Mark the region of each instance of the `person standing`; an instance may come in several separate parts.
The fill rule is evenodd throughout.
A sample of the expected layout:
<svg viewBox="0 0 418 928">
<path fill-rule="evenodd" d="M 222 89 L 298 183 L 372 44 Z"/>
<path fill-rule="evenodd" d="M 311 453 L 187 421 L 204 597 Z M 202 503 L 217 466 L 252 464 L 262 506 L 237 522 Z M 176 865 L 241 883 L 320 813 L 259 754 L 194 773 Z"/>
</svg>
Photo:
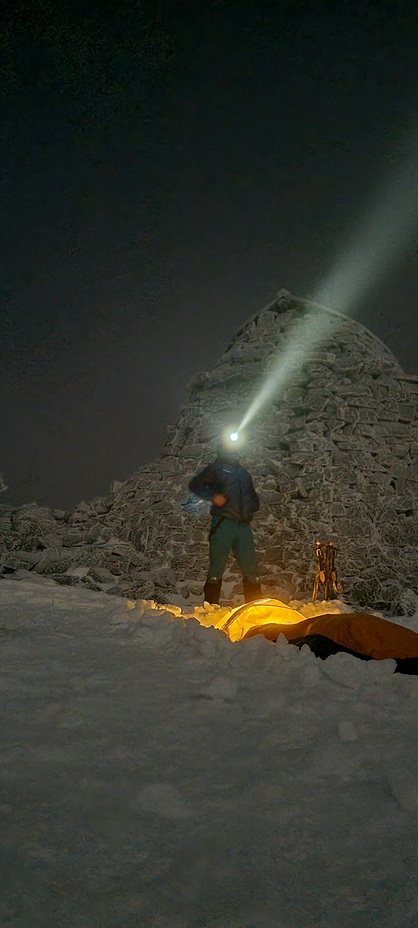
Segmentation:
<svg viewBox="0 0 418 928">
<path fill-rule="evenodd" d="M 254 514 L 259 508 L 259 499 L 254 487 L 251 475 L 240 463 L 238 453 L 234 450 L 226 450 L 221 444 L 217 451 L 216 459 L 189 481 L 189 489 L 195 496 L 212 503 L 211 512 L 212 518 L 209 535 L 209 571 L 204 587 L 205 601 L 212 604 L 219 604 L 223 575 L 230 550 L 232 550 L 242 574 L 245 602 L 250 602 L 262 596 L 256 553 L 252 531 L 250 524 Z"/>
</svg>

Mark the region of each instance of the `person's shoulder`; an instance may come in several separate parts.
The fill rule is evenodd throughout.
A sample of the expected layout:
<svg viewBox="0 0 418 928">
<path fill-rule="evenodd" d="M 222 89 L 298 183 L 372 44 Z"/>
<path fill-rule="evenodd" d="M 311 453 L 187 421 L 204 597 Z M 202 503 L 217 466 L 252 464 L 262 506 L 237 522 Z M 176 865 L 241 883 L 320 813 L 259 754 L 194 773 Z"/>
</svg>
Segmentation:
<svg viewBox="0 0 418 928">
<path fill-rule="evenodd" d="M 205 467 L 205 472 L 208 473 L 216 473 L 219 469 L 219 463 L 217 460 L 215 460 L 209 461 Z"/>
<path fill-rule="evenodd" d="M 205 475 L 209 474 L 214 468 L 214 462 L 210 462 L 203 464 L 198 472 L 198 476 Z"/>
</svg>

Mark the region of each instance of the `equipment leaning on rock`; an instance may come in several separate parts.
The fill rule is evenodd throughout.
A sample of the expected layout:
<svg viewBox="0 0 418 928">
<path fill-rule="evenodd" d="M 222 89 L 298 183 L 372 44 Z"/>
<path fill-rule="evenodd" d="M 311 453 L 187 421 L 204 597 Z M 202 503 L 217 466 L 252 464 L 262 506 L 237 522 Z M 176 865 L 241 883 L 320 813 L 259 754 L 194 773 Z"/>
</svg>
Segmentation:
<svg viewBox="0 0 418 928">
<path fill-rule="evenodd" d="M 326 601 L 339 595 L 342 591 L 342 587 L 338 580 L 335 564 L 335 560 L 338 550 L 332 542 L 324 544 L 317 540 L 315 550 L 315 554 L 317 563 L 317 567 L 312 596 L 312 603 L 317 600 L 320 587 L 323 586 L 323 599 Z"/>
<path fill-rule="evenodd" d="M 216 459 L 190 481 L 189 488 L 193 494 L 203 500 L 212 502 L 211 512 L 212 518 L 209 535 L 210 553 L 209 571 L 204 588 L 205 601 L 212 604 L 219 604 L 222 580 L 229 553 L 232 550 L 243 576 L 243 589 L 245 602 L 250 602 L 262 596 L 253 536 L 250 524 L 254 514 L 259 508 L 259 499 L 254 487 L 251 475 L 239 462 L 239 457 L 236 451 L 226 450 L 222 445 L 218 447 Z"/>
</svg>

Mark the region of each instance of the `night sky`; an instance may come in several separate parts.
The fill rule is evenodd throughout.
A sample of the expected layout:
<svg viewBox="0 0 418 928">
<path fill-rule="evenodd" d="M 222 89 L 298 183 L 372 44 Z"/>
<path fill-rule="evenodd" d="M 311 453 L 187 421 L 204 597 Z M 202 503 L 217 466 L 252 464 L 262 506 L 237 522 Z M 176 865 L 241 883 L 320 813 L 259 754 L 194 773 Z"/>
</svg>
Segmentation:
<svg viewBox="0 0 418 928">
<path fill-rule="evenodd" d="M 19 504 L 32 501 L 65 508 L 107 492 L 112 479 L 123 479 L 161 452 L 166 425 L 175 420 L 192 373 L 211 367 L 239 326 L 284 287 L 301 296 L 313 296 L 360 223 L 375 186 L 398 171 L 418 115 L 418 23 L 413 3 L 332 3 L 236 0 L 196 2 L 68 2 L 3 0 L 1 7 L 1 180 L 0 467 L 10 488 L 0 502 Z M 417 321 L 418 293 L 417 248 L 413 241 L 405 254 L 377 280 L 352 313 L 387 343 L 408 372 L 418 372 Z"/>
</svg>

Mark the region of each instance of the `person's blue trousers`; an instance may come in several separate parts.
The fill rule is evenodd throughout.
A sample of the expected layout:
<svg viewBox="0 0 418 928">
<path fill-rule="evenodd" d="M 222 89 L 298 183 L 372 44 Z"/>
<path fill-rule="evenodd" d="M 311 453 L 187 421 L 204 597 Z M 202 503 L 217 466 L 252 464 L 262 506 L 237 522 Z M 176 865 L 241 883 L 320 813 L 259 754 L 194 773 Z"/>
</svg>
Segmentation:
<svg viewBox="0 0 418 928">
<path fill-rule="evenodd" d="M 248 523 L 241 523 L 231 518 L 220 518 L 215 516 L 212 521 L 209 537 L 210 547 L 210 555 L 208 575 L 204 590 L 206 601 L 218 604 L 223 574 L 229 554 L 233 553 L 243 576 L 244 594 L 247 602 L 262 595 L 258 574 L 257 557 L 251 528 Z"/>
</svg>

